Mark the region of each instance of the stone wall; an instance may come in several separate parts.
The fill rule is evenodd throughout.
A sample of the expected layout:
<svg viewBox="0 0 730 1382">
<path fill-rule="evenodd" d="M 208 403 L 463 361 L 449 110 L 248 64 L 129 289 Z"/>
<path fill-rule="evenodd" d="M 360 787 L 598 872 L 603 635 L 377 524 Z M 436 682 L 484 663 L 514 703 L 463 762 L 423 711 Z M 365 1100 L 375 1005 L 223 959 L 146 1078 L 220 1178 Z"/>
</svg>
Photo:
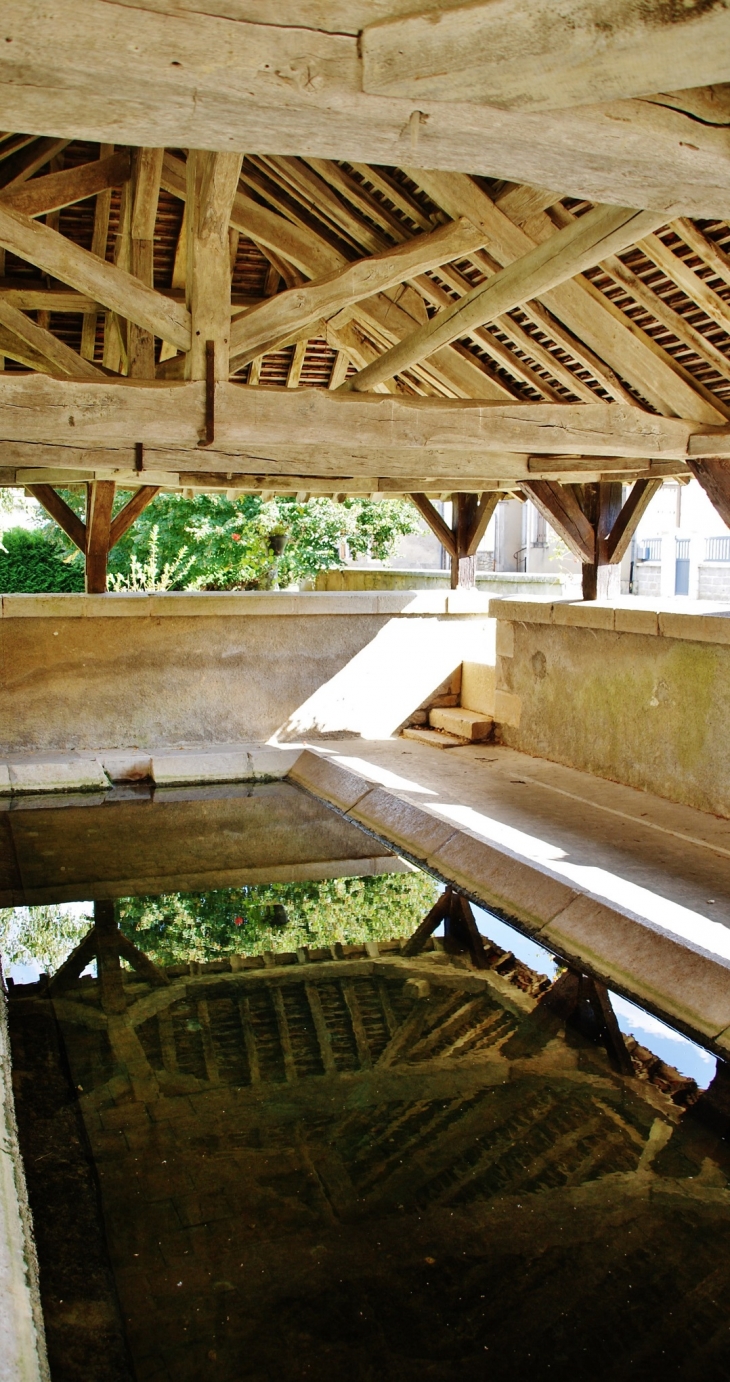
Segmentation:
<svg viewBox="0 0 730 1382">
<path fill-rule="evenodd" d="M 492 602 L 491 610 L 501 615 L 498 626 L 495 713 L 503 743 L 520 750 L 556 761 L 729 818 L 730 814 L 730 611 L 677 613 L 666 609 L 647 609 L 630 599 L 614 606 L 589 603 L 548 605 L 524 601 Z"/>
<path fill-rule="evenodd" d="M 730 563 L 716 562 L 718 563 L 704 563 L 699 565 L 699 586 L 698 593 L 700 599 L 725 600 L 730 601 Z"/>
<path fill-rule="evenodd" d="M 487 618 L 488 599 L 477 594 L 408 591 L 372 593 L 198 593 L 4 596 L 0 624 L 0 753 L 138 748 L 144 750 L 178 744 L 233 744 L 265 741 L 277 732 L 284 738 L 352 734 L 370 738 L 388 737 L 466 658 L 481 662 L 493 646 L 494 623 Z"/>
</svg>

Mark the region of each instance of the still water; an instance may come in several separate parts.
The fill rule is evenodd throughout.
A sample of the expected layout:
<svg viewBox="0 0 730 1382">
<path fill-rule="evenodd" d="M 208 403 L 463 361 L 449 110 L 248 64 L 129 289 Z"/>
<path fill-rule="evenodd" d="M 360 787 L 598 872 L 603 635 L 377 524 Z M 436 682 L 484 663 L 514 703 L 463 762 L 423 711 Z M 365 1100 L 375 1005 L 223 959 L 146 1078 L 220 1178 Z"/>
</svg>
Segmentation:
<svg viewBox="0 0 730 1382">
<path fill-rule="evenodd" d="M 21 908 L 75 903 L 77 927 L 28 911 L 4 948 L 53 977 L 10 987 L 9 1007 L 17 1114 L 38 1246 L 43 1307 L 53 1381 L 138 1379 L 355 1382 L 572 1377 L 726 1379 L 730 1373 L 730 1159 L 724 1106 L 651 1052 L 651 1034 L 637 1029 L 630 1076 L 620 1072 L 585 1010 L 564 1019 L 551 1001 L 554 963 L 491 917 L 475 914 L 487 942 L 482 970 L 452 936 L 434 936 L 413 956 L 400 945 L 440 894 L 441 885 L 404 867 L 367 837 L 289 785 L 125 796 L 5 812 L 4 903 Z M 106 967 L 116 924 L 155 968 Z M 78 975 L 60 966 L 95 921 L 102 962 L 79 951 Z"/>
</svg>

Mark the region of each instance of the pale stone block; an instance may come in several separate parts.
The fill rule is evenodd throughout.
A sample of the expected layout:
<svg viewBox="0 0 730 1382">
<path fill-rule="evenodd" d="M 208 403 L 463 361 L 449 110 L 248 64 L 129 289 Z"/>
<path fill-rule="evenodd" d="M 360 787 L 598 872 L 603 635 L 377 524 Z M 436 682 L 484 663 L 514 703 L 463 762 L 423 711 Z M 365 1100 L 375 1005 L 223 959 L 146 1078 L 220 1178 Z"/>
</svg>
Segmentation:
<svg viewBox="0 0 730 1382">
<path fill-rule="evenodd" d="M 149 617 L 151 604 L 155 597 L 145 592 L 111 592 L 103 594 L 91 595 L 86 596 L 85 616 L 90 618 Z"/>
<path fill-rule="evenodd" d="M 472 711 L 479 712 L 493 719 L 494 711 L 495 665 L 487 663 L 465 661 L 462 666 L 461 705 Z"/>
<path fill-rule="evenodd" d="M 110 785 L 101 763 L 96 760 L 77 759 L 57 762 L 32 760 L 9 763 L 11 790 L 13 794 L 29 793 L 81 792 L 105 789 Z"/>
<path fill-rule="evenodd" d="M 512 692 L 496 689 L 495 696 L 494 718 L 497 723 L 506 725 L 515 728 L 519 727 L 521 715 L 521 698 Z"/>
<path fill-rule="evenodd" d="M 371 789 L 367 780 L 332 762 L 308 750 L 301 752 L 287 776 L 288 781 L 293 782 L 347 812 Z"/>
<path fill-rule="evenodd" d="M 549 624 L 553 622 L 553 603 L 535 598 L 514 599 L 502 598 L 491 598 L 489 606 L 489 614 L 498 620 L 508 620 L 518 622 Z"/>
<path fill-rule="evenodd" d="M 658 618 L 660 635 L 678 639 L 730 645 L 730 615 L 714 614 L 698 614 L 667 612 L 660 612 Z"/>
<path fill-rule="evenodd" d="M 479 741 L 485 739 L 492 729 L 493 719 L 484 716 L 481 711 L 459 707 L 447 708 L 431 709 L 429 717 L 431 727 L 473 741 Z"/>
<path fill-rule="evenodd" d="M 431 729 L 412 727 L 408 726 L 402 732 L 402 737 L 413 740 L 438 749 L 445 749 L 464 746 L 468 741 L 463 737 L 458 737 Z"/>
<path fill-rule="evenodd" d="M 580 602 L 556 602 L 553 606 L 553 623 L 557 625 L 612 630 L 614 626 L 614 606 L 593 601 L 582 601 Z"/>
<path fill-rule="evenodd" d="M 657 635 L 659 631 L 657 610 L 635 608 L 628 606 L 616 606 L 614 614 L 614 629 L 618 632 L 625 632 L 646 635 Z"/>
<path fill-rule="evenodd" d="M 252 776 L 251 755 L 247 750 L 224 753 L 198 753 L 185 751 L 167 754 L 154 754 L 152 758 L 152 776 L 155 783 L 162 786 L 199 782 L 208 783 L 249 780 Z"/>
<path fill-rule="evenodd" d="M 103 752 L 100 759 L 105 772 L 112 782 L 142 781 L 152 777 L 152 760 L 149 754 L 141 753 L 137 751 L 126 750 Z"/>
<path fill-rule="evenodd" d="M 447 611 L 447 592 L 435 590 L 417 590 L 419 591 L 389 592 L 377 592 L 377 612 L 381 614 L 420 615 L 445 615 Z"/>
<path fill-rule="evenodd" d="M 12 790 L 8 763 L 0 763 L 0 796 L 6 796 L 10 794 Z"/>
<path fill-rule="evenodd" d="M 285 777 L 293 767 L 301 753 L 300 748 L 288 748 L 265 745 L 261 747 L 253 747 L 248 753 L 251 776 L 255 779 L 279 779 Z"/>
<path fill-rule="evenodd" d="M 441 820 L 430 813 L 382 788 L 373 788 L 347 813 L 355 820 L 372 830 L 397 848 L 401 848 L 419 860 L 426 860 L 432 852 L 441 848 L 454 833 L 454 826 Z"/>
<path fill-rule="evenodd" d="M 553 917 L 564 911 L 576 895 L 571 887 L 543 872 L 531 861 L 515 858 L 488 842 L 458 828 L 445 843 L 429 854 L 427 861 L 437 872 L 481 900 L 487 908 L 494 907 L 507 918 L 511 915 L 536 934 Z"/>
<path fill-rule="evenodd" d="M 57 594 L 7 594 L 2 596 L 2 615 L 4 619 L 25 618 L 80 618 L 85 616 L 88 596 L 79 593 Z"/>
<path fill-rule="evenodd" d="M 514 656 L 514 623 L 508 620 L 499 619 L 497 623 L 496 636 L 496 655 L 510 658 Z"/>
<path fill-rule="evenodd" d="M 447 592 L 447 613 L 452 614 L 477 614 L 490 615 L 491 596 L 477 590 L 458 589 Z"/>
<path fill-rule="evenodd" d="M 598 974 L 670 1016 L 711 1037 L 730 1026 L 730 973 L 725 965 L 688 947 L 672 937 L 589 897 L 579 895 L 564 911 L 552 918 L 542 933 L 542 938 L 551 941 L 564 956 L 588 963 Z"/>
</svg>

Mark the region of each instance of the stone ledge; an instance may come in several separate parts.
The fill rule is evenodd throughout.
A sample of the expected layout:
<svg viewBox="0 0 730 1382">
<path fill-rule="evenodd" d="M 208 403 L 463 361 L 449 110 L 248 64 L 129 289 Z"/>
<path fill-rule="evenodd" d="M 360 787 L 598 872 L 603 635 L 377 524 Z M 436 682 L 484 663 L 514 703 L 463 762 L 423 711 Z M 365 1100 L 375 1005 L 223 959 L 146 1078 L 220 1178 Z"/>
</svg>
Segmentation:
<svg viewBox="0 0 730 1382">
<path fill-rule="evenodd" d="M 103 595 L 67 594 L 7 594 L 2 596 L 2 619 L 34 618 L 64 619 L 69 618 L 250 617 L 317 616 L 330 615 L 419 616 L 423 615 L 482 616 L 488 614 L 491 596 L 480 592 L 426 590 L 380 591 L 329 592 L 294 591 L 166 592 L 157 593 L 111 592 Z"/>
<path fill-rule="evenodd" d="M 507 621 L 650 635 L 689 641 L 707 642 L 730 646 L 730 605 L 704 601 L 687 601 L 687 608 L 678 609 L 676 604 L 651 603 L 629 597 L 621 602 L 583 601 L 567 601 L 551 602 L 528 598 L 516 600 L 501 597 L 491 599 L 488 613 L 499 621 Z"/>
<path fill-rule="evenodd" d="M 628 904 L 595 890 L 595 883 L 582 885 L 573 869 L 561 867 L 561 859 L 537 857 L 526 835 L 522 846 L 518 831 L 505 843 L 500 820 L 473 811 L 463 825 L 456 813 L 443 807 L 449 791 L 445 777 L 443 793 L 429 789 L 417 804 L 409 800 L 410 791 L 425 791 L 418 779 L 387 785 L 393 774 L 360 757 L 358 773 L 328 757 L 323 771 L 321 751 L 308 746 L 299 759 L 291 779 L 369 831 L 387 845 L 467 892 L 471 897 L 578 967 L 585 967 L 603 981 L 726 1058 L 730 1051 L 730 953 L 707 949 L 704 928 L 694 941 L 685 927 L 658 924 L 648 903 L 638 912 L 635 896 Z M 683 913 L 682 904 L 667 903 L 668 912 Z M 693 912 L 679 921 L 698 921 Z M 461 784 L 459 801 L 466 803 Z"/>
</svg>

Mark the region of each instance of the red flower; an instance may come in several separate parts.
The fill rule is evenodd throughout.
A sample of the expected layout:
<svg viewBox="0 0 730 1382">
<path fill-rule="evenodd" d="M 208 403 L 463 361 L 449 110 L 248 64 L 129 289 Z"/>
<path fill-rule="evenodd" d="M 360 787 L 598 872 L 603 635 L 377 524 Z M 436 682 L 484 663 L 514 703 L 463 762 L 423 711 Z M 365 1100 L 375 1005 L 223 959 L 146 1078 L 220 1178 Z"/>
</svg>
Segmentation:
<svg viewBox="0 0 730 1382">
<path fill-rule="evenodd" d="M 240 926 L 244 924 L 244 919 L 239 916 L 234 919 L 234 923 L 236 926 Z"/>
<path fill-rule="evenodd" d="M 232 540 L 238 542 L 241 540 L 241 535 L 237 533 L 233 533 L 235 534 L 232 534 Z"/>
</svg>

